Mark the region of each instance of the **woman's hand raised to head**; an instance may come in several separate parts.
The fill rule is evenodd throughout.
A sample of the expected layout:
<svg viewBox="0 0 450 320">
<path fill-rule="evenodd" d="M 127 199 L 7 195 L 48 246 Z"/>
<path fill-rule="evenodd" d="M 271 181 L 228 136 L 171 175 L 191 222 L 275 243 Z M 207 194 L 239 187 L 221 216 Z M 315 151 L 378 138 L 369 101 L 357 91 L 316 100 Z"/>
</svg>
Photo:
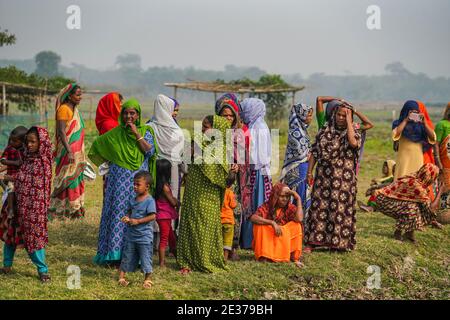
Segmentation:
<svg viewBox="0 0 450 320">
<path fill-rule="evenodd" d="M 352 114 L 352 110 L 348 108 L 345 108 L 346 115 L 346 119 L 348 123 L 353 123 Z"/>
</svg>

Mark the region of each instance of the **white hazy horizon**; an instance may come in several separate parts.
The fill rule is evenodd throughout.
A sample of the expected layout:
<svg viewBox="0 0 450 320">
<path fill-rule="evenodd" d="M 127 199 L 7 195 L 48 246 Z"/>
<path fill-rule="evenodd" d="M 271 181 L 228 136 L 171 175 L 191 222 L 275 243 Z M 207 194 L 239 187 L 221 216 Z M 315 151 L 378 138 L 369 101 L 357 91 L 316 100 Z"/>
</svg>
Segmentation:
<svg viewBox="0 0 450 320">
<path fill-rule="evenodd" d="M 396 61 L 402 62 L 407 69 L 415 73 L 423 72 L 432 77 L 450 76 L 450 1 L 446 0 L 338 0 L 133 0 L 129 1 L 109 0 L 16 0 L 12 1 L 0 0 L 0 28 L 7 29 L 17 36 L 16 44 L 0 48 L 0 59 L 29 59 L 42 50 L 51 50 L 61 55 L 63 66 L 75 63 L 102 70 L 112 68 L 118 55 L 132 52 L 141 56 L 143 69 L 153 66 L 193 67 L 203 69 L 222 70 L 225 65 L 256 66 L 270 73 L 288 74 L 299 73 L 305 76 L 319 72 L 330 74 L 357 74 L 376 75 L 385 73 L 384 68 L 386 64 Z M 369 5 L 378 5 L 381 10 L 381 30 L 371 31 L 366 28 L 366 10 Z M 78 5 L 81 9 L 81 30 L 69 30 L 66 26 L 67 15 L 66 10 L 69 5 Z"/>
</svg>

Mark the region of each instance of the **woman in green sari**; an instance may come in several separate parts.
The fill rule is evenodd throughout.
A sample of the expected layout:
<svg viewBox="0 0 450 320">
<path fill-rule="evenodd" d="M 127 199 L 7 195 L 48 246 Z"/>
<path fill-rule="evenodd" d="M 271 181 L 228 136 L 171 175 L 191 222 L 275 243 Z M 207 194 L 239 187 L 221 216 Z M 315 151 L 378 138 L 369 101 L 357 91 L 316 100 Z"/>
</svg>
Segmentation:
<svg viewBox="0 0 450 320">
<path fill-rule="evenodd" d="M 223 251 L 222 229 L 221 222 L 221 205 L 223 200 L 229 169 L 226 159 L 226 130 L 230 128 L 229 121 L 219 116 L 213 116 L 211 124 L 211 115 L 203 120 L 203 129 L 211 127 L 221 134 L 223 145 L 216 143 L 214 149 L 212 139 L 202 139 L 196 136 L 195 140 L 196 148 L 201 148 L 203 152 L 203 158 L 199 164 L 199 159 L 195 159 L 193 164 L 189 165 L 181 211 L 180 228 L 177 249 L 177 261 L 181 268 L 182 273 L 187 273 L 192 270 L 204 272 L 213 272 L 226 269 Z M 219 141 L 216 135 L 214 144 Z"/>
<path fill-rule="evenodd" d="M 135 196 L 133 189 L 133 177 L 140 170 L 150 171 L 155 177 L 156 144 L 153 137 L 151 128 L 141 123 L 141 108 L 139 102 L 135 99 L 130 99 L 122 105 L 119 121 L 120 125 L 95 139 L 88 156 L 97 167 L 104 162 L 109 162 L 109 169 L 107 176 L 99 234 L 97 255 L 94 259 L 95 263 L 102 265 L 106 264 L 115 265 L 120 264 L 126 229 L 126 224 L 121 222 L 121 218 L 127 213 L 128 203 L 131 198 Z"/>
</svg>

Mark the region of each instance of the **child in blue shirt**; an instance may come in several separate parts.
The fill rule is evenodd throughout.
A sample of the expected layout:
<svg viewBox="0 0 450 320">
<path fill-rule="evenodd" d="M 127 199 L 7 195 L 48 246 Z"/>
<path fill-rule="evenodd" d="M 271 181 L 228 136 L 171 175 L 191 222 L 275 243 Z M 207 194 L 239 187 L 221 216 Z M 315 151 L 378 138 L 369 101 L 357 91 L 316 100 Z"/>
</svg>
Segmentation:
<svg viewBox="0 0 450 320">
<path fill-rule="evenodd" d="M 128 286 L 129 282 L 125 278 L 126 272 L 135 272 L 140 260 L 141 265 L 141 269 L 145 276 L 143 287 L 147 289 L 152 287 L 151 275 L 152 271 L 153 239 L 153 227 L 155 218 L 156 206 L 153 197 L 148 193 L 152 183 L 152 179 L 150 173 L 146 171 L 139 171 L 134 178 L 134 190 L 136 194 L 136 198 L 130 200 L 129 207 L 127 215 L 122 218 L 122 222 L 127 223 L 128 227 L 126 231 L 119 277 L 119 285 Z"/>
</svg>

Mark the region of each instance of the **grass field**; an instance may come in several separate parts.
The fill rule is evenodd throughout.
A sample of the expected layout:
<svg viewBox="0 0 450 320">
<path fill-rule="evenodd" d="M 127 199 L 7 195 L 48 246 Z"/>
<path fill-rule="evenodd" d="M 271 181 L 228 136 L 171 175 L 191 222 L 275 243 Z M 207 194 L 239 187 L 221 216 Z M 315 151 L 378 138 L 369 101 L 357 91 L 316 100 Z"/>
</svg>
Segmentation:
<svg viewBox="0 0 450 320">
<path fill-rule="evenodd" d="M 304 257 L 305 267 L 301 270 L 290 264 L 256 263 L 250 251 L 240 251 L 241 261 L 229 263 L 229 271 L 212 274 L 192 273 L 186 276 L 181 275 L 173 258 L 168 258 L 168 267 L 162 271 L 157 265 L 157 257 L 154 255 L 154 287 L 150 290 L 141 289 L 142 273 L 130 274 L 131 286 L 127 288 L 117 287 L 117 270 L 96 266 L 91 261 L 96 252 L 97 236 L 102 204 L 102 180 L 86 183 L 86 218 L 81 221 L 54 221 L 49 224 L 49 244 L 47 250 L 47 258 L 53 281 L 48 285 L 43 285 L 38 281 L 34 267 L 23 250 L 17 252 L 13 275 L 0 276 L 0 299 L 450 299 L 450 227 L 439 230 L 429 228 L 417 234 L 418 246 L 393 240 L 394 220 L 377 213 L 369 214 L 357 211 L 357 249 L 350 253 L 315 252 Z M 358 184 L 358 199 L 365 200 L 364 193 L 372 178 L 379 176 L 384 159 L 394 158 L 390 136 L 390 122 L 392 118 L 390 111 L 367 111 L 377 126 L 368 133 Z M 72 290 L 67 287 L 69 276 L 67 270 L 73 264 L 81 269 L 81 288 Z M 366 285 L 373 272 L 368 272 L 369 266 L 379 266 L 381 283 L 379 289 L 371 289 Z M 280 156 L 284 158 L 284 147 L 286 143 L 286 122 L 280 124 Z M 88 120 L 87 146 L 96 135 L 93 122 Z M 193 120 L 181 120 L 182 127 L 190 127 Z M 433 119 L 437 121 L 440 110 L 433 112 Z M 311 135 L 317 131 L 314 124 L 311 129 Z M 180 112 L 181 119 L 189 113 Z M 198 115 L 210 113 L 204 110 Z"/>
</svg>

